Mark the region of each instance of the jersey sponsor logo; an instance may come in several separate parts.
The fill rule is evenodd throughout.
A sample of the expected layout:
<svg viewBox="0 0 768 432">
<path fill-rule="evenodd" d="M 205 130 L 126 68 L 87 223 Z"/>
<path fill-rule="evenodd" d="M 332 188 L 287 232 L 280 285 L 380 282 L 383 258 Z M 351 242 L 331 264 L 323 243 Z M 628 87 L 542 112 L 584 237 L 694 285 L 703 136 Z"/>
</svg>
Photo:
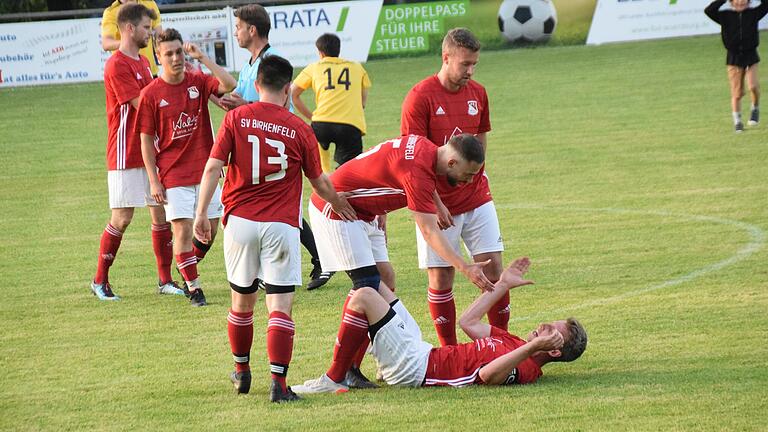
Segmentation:
<svg viewBox="0 0 768 432">
<path fill-rule="evenodd" d="M 450 136 L 445 137 L 444 140 L 443 145 L 447 144 L 447 142 L 453 137 L 462 134 L 463 132 L 459 127 L 455 127 Z"/>
<path fill-rule="evenodd" d="M 519 376 L 518 369 L 514 368 L 510 373 L 504 383 L 505 385 L 509 385 L 514 384 L 517 382 Z"/>
<path fill-rule="evenodd" d="M 467 101 L 468 105 L 468 109 L 467 113 L 473 116 L 478 114 L 479 113 L 478 106 L 478 102 L 474 100 L 469 100 L 471 101 Z"/>
<path fill-rule="evenodd" d="M 445 112 L 442 106 L 438 106 L 437 111 L 436 109 L 435 115 L 445 115 Z"/>
<path fill-rule="evenodd" d="M 495 353 L 497 345 L 501 345 L 504 343 L 501 339 L 489 336 L 475 341 L 477 351 L 480 351 L 484 349 L 489 348 Z"/>
<path fill-rule="evenodd" d="M 199 97 L 199 92 L 196 86 L 192 86 L 187 89 L 189 96 L 189 98 L 194 100 L 195 99 Z"/>
<path fill-rule="evenodd" d="M 182 138 L 192 135 L 197 126 L 198 122 L 198 115 L 191 116 L 183 112 L 182 112 L 177 120 L 173 125 L 174 131 L 171 140 Z"/>
<path fill-rule="evenodd" d="M 169 105 L 169 104 L 165 99 L 161 99 L 161 101 L 159 103 L 159 107 L 165 107 Z"/>
</svg>

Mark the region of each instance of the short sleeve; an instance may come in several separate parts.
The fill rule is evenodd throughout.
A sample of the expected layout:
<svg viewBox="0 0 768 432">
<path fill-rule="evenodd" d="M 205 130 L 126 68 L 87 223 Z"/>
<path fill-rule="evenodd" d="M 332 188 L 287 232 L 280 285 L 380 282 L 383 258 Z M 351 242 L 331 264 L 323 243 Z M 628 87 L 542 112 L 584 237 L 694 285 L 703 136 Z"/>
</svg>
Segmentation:
<svg viewBox="0 0 768 432">
<path fill-rule="evenodd" d="M 112 90 L 116 96 L 119 104 L 127 103 L 131 100 L 140 97 L 141 89 L 132 69 L 125 63 L 115 63 L 113 68 L 110 70 L 114 73 L 110 81 Z"/>
<path fill-rule="evenodd" d="M 478 133 L 483 133 L 487 132 L 491 130 L 490 117 L 490 109 L 487 92 L 483 88 L 482 95 L 483 109 L 481 115 L 480 123 L 478 127 Z"/>
<path fill-rule="evenodd" d="M 210 158 L 214 158 L 222 161 L 227 162 L 234 146 L 234 131 L 233 124 L 235 111 L 229 111 L 226 115 L 219 129 L 213 146 L 210 154 Z"/>
<path fill-rule="evenodd" d="M 421 97 L 414 88 L 407 94 L 402 106 L 401 123 L 401 135 L 411 135 L 428 136 L 428 123 L 429 115 L 425 108 L 425 98 Z"/>
<path fill-rule="evenodd" d="M 222 95 L 218 91 L 219 87 L 219 83 L 218 79 L 213 76 L 202 73 L 202 72 L 198 74 L 203 82 L 205 97 L 206 101 L 210 95 L 214 95 L 218 96 Z"/>
<path fill-rule="evenodd" d="M 302 159 L 302 169 L 306 177 L 310 179 L 316 179 L 323 173 L 320 161 L 318 143 L 313 131 L 310 127 L 303 123 L 302 123 L 303 151 L 304 153 Z"/>
<path fill-rule="evenodd" d="M 362 88 L 368 88 L 372 86 L 372 83 L 368 75 L 366 70 L 361 66 L 360 67 L 362 75 Z"/>
<path fill-rule="evenodd" d="M 403 182 L 403 188 L 405 193 L 408 209 L 417 212 L 435 214 L 437 210 L 433 200 L 433 193 L 436 188 L 436 178 L 434 174 L 430 172 L 418 163 L 414 162 L 412 169 Z"/>
<path fill-rule="evenodd" d="M 136 122 L 138 131 L 141 133 L 153 136 L 156 135 L 156 127 L 154 107 L 151 97 L 148 97 L 145 93 L 140 96 Z"/>
<path fill-rule="evenodd" d="M 312 84 L 312 77 L 314 66 L 314 64 L 310 64 L 305 68 L 299 74 L 294 81 L 294 85 L 304 90 L 308 89 Z"/>
</svg>

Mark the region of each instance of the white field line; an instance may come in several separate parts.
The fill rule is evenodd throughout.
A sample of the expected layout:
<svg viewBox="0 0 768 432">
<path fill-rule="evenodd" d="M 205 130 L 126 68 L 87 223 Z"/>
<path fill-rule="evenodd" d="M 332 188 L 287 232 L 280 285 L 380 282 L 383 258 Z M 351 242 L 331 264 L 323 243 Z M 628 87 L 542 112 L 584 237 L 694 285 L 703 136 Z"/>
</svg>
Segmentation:
<svg viewBox="0 0 768 432">
<path fill-rule="evenodd" d="M 766 234 L 760 227 L 739 221 L 709 216 L 695 215 L 658 211 L 649 211 L 612 208 L 595 208 L 555 207 L 540 205 L 519 205 L 499 204 L 496 208 L 507 210 L 522 209 L 543 210 L 555 212 L 574 212 L 640 215 L 654 216 L 718 224 L 737 228 L 749 234 L 750 240 L 730 257 L 698 269 L 679 277 L 638 289 L 622 293 L 614 296 L 601 298 L 560 308 L 544 311 L 528 316 L 511 318 L 510 321 L 523 321 L 545 316 L 549 317 L 560 313 L 596 306 L 600 306 L 615 303 L 650 292 L 682 284 L 730 266 L 749 257 L 763 248 L 766 240 Z"/>
</svg>

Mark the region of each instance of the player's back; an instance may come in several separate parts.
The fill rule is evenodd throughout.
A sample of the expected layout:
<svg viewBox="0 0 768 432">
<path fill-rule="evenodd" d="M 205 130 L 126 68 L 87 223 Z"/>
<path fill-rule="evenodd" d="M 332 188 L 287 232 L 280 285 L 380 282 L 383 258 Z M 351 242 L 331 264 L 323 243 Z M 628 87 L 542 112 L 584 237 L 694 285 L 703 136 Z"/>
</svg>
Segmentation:
<svg viewBox="0 0 768 432">
<path fill-rule="evenodd" d="M 350 193 L 349 202 L 355 209 L 360 220 L 371 220 L 377 215 L 381 215 L 407 206 L 416 211 L 431 211 L 432 200 L 431 194 L 435 187 L 436 176 L 435 172 L 437 155 L 437 147 L 424 137 L 409 135 L 383 142 L 365 152 L 338 168 L 330 177 L 337 191 Z M 323 210 L 325 202 L 314 193 L 311 199 L 318 209 Z M 425 199 L 430 202 L 424 204 Z"/>
<path fill-rule="evenodd" d="M 225 207 L 225 217 L 230 214 L 260 222 L 283 222 L 296 227 L 300 226 L 300 205 L 302 190 L 302 169 L 309 178 L 317 178 L 321 173 L 316 141 L 311 129 L 307 124 L 283 107 L 268 103 L 256 102 L 239 107 L 226 115 L 211 155 L 220 159 L 228 149 L 229 167 L 224 184 L 222 201 Z"/>
<path fill-rule="evenodd" d="M 366 127 L 362 103 L 362 89 L 370 87 L 371 83 L 364 68 L 358 63 L 337 57 L 325 57 L 311 67 L 311 81 L 316 97 L 316 108 L 312 116 L 312 121 L 328 122 L 350 124 L 360 129 L 362 133 L 366 133 Z"/>
</svg>

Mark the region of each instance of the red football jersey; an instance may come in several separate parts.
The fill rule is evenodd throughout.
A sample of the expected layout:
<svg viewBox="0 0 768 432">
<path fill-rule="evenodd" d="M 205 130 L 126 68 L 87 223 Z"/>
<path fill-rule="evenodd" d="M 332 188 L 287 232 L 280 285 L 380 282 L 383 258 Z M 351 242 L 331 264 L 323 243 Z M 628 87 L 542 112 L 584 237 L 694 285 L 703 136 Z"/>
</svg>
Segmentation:
<svg viewBox="0 0 768 432">
<path fill-rule="evenodd" d="M 357 214 L 358 220 L 371 221 L 377 216 L 405 207 L 417 212 L 436 213 L 432 195 L 436 187 L 436 177 L 437 147 L 424 137 L 412 135 L 401 137 L 381 143 L 342 165 L 330 177 L 337 191 L 352 193 L 347 198 Z M 332 219 L 340 219 L 323 199 L 313 193 L 310 199 L 314 206 Z"/>
<path fill-rule="evenodd" d="M 161 183 L 167 188 L 196 185 L 200 183 L 205 165 L 213 145 L 213 135 L 208 107 L 208 99 L 211 94 L 217 94 L 219 83 L 215 77 L 200 73 L 186 73 L 183 81 L 178 84 L 169 84 L 160 77 L 142 90 L 138 113 L 137 128 L 140 133 L 155 136 L 156 162 Z"/>
<path fill-rule="evenodd" d="M 117 50 L 106 62 L 104 72 L 104 82 L 106 97 L 106 106 L 108 133 L 107 149 L 106 154 L 108 170 L 119 170 L 143 167 L 139 131 L 135 128 L 136 110 L 130 103 L 131 100 L 140 96 L 141 90 L 153 80 L 147 59 L 140 55 L 138 60 L 132 58 Z"/>
<path fill-rule="evenodd" d="M 492 327 L 491 336 L 471 342 L 432 349 L 429 357 L 424 386 L 447 386 L 460 387 L 475 384 L 484 384 L 479 376 L 479 369 L 497 358 L 514 350 L 528 342 L 499 328 Z M 534 382 L 542 375 L 541 367 L 529 357 L 523 361 L 512 371 L 505 384 L 526 384 Z"/>
<path fill-rule="evenodd" d="M 222 201 L 225 207 L 224 224 L 230 214 L 257 222 L 282 222 L 298 228 L 301 224 L 302 170 L 308 178 L 313 179 L 322 175 L 317 141 L 311 127 L 302 120 L 283 107 L 269 103 L 255 102 L 240 107 L 227 113 L 220 128 L 210 156 L 229 163 L 222 192 Z"/>
<path fill-rule="evenodd" d="M 452 136 L 464 133 L 478 134 L 490 131 L 489 108 L 487 94 L 483 86 L 471 80 L 456 93 L 449 92 L 434 75 L 425 79 L 413 87 L 404 100 L 401 119 L 401 133 L 426 136 L 436 145 L 445 145 Z M 471 184 L 451 186 L 443 175 L 438 177 L 438 192 L 443 202 L 453 215 L 464 213 L 474 209 L 492 200 L 489 184 L 483 168 Z"/>
</svg>

